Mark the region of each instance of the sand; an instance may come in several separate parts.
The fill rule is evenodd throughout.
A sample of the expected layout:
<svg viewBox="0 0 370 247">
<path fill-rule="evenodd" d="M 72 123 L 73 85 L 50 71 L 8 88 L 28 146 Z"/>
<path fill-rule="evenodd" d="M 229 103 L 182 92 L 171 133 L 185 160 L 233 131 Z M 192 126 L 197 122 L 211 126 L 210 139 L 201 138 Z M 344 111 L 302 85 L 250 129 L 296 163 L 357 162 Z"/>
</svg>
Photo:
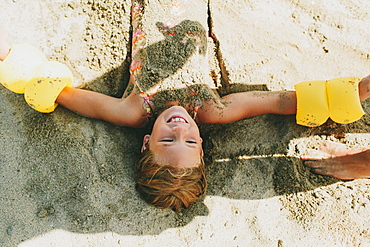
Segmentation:
<svg viewBox="0 0 370 247">
<path fill-rule="evenodd" d="M 143 134 L 147 131 L 118 126 L 78 115 L 60 106 L 51 114 L 41 114 L 28 107 L 21 96 L 0 87 L 0 191 L 0 246 L 254 246 L 370 246 L 370 181 L 366 179 L 343 181 L 313 174 L 304 166 L 298 157 L 317 145 L 320 140 L 344 142 L 350 147 L 370 147 L 370 100 L 361 103 L 367 115 L 355 123 L 344 125 L 329 122 L 317 128 L 307 128 L 296 124 L 294 116 L 264 115 L 225 125 L 201 126 L 209 183 L 207 194 L 188 209 L 177 212 L 157 209 L 142 201 L 135 190 L 134 165 L 138 158 Z M 324 80 L 345 76 L 365 77 L 369 72 L 370 64 L 369 0 L 328 0 L 324 1 L 292 0 L 242 0 L 182 1 L 188 6 L 181 11 L 171 7 L 171 1 L 146 0 L 143 27 L 147 34 L 151 60 L 146 76 L 153 76 L 163 83 L 163 97 L 172 97 L 165 90 L 180 91 L 188 85 L 206 84 L 212 87 L 218 87 L 222 93 L 250 90 L 292 90 L 295 83 L 308 80 Z M 39 48 L 52 60 L 58 60 L 71 68 L 75 78 L 75 85 L 83 85 L 88 89 L 117 97 L 122 95 L 127 84 L 130 55 L 130 15 L 131 1 L 95 0 L 15 0 L 0 2 L 0 21 L 9 32 L 13 43 L 29 42 Z M 205 40 L 188 39 L 185 52 L 177 46 L 180 41 L 160 30 L 158 23 L 169 23 L 177 25 L 179 33 L 190 27 L 199 27 L 192 31 L 204 34 Z M 170 54 L 168 61 L 162 54 Z"/>
</svg>

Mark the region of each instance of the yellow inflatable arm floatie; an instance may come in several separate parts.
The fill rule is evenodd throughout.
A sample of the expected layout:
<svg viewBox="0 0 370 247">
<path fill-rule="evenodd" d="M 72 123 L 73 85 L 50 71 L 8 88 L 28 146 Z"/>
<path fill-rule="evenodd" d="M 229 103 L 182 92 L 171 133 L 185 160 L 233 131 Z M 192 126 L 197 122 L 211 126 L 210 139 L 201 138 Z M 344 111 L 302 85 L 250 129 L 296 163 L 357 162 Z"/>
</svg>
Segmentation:
<svg viewBox="0 0 370 247">
<path fill-rule="evenodd" d="M 296 92 L 297 104 L 296 123 L 302 125 L 312 127 L 318 126 L 326 122 L 329 117 L 329 112 L 328 101 L 326 91 L 326 81 L 306 81 L 294 85 Z"/>
<path fill-rule="evenodd" d="M 23 94 L 25 85 L 32 77 L 41 63 L 47 60 L 44 54 L 35 47 L 29 44 L 24 43 L 20 44 L 13 45 L 9 53 L 2 63 L 0 61 L 0 82 L 8 89 L 16 93 Z"/>
<path fill-rule="evenodd" d="M 55 101 L 62 90 L 66 87 L 72 87 L 73 76 L 72 73 L 67 66 L 55 61 L 48 61 L 41 64 L 38 69 L 30 81 L 26 84 L 25 89 L 24 97 L 29 106 L 38 111 L 45 113 L 49 113 L 53 111 L 57 106 Z"/>
<path fill-rule="evenodd" d="M 295 85 L 297 101 L 297 111 L 296 120 L 298 124 L 310 127 L 318 126 L 326 122 L 329 117 L 335 122 L 342 124 L 350 123 L 358 120 L 365 114 L 362 108 L 360 101 L 358 89 L 358 85 L 361 79 L 356 77 L 343 77 L 325 81 L 308 81 L 299 83 Z"/>
<path fill-rule="evenodd" d="M 341 77 L 343 78 L 338 78 L 327 81 L 327 90 L 329 102 L 330 114 L 330 118 L 334 121 L 341 124 L 345 124 L 353 122 L 359 120 L 365 113 L 362 108 L 360 101 L 358 89 L 358 85 L 361 79 L 356 77 Z"/>
</svg>

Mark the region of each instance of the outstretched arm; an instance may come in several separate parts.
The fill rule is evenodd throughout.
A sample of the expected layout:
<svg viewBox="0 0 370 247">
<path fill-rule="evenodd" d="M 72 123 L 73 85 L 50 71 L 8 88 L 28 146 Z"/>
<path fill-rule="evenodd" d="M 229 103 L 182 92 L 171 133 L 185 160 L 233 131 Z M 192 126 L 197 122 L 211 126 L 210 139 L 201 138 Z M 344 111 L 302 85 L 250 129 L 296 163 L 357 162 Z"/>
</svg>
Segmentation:
<svg viewBox="0 0 370 247">
<path fill-rule="evenodd" d="M 142 127 L 146 125 L 145 116 L 145 112 L 142 106 L 143 100 L 135 90 L 126 98 L 115 98 L 95 92 L 67 87 L 62 90 L 55 102 L 71 110 L 88 117 L 100 119 L 116 124 L 132 127 Z M 11 47 L 6 30 L 5 30 L 0 23 L 0 60 L 3 61 L 7 56 L 11 48 Z"/>
<path fill-rule="evenodd" d="M 100 119 L 107 121 L 114 124 L 132 127 L 141 127 L 145 126 L 145 112 L 142 106 L 143 100 L 135 90 L 126 98 L 116 98 L 99 93 L 91 91 L 80 89 L 66 87 L 60 94 L 55 102 L 73 111 L 88 117 Z"/>
<path fill-rule="evenodd" d="M 223 124 L 233 122 L 245 118 L 266 114 L 279 114 L 283 115 L 296 114 L 297 108 L 296 110 L 297 104 L 296 93 L 293 91 L 279 91 L 275 92 L 271 91 L 259 91 L 255 92 L 246 92 L 230 94 L 223 97 L 224 105 L 219 105 L 210 100 L 203 103 L 203 108 L 199 110 L 197 117 L 197 122 L 203 124 Z M 359 96 L 361 101 L 362 101 L 370 97 L 370 75 L 369 75 L 361 80 L 358 86 L 359 88 Z"/>
<path fill-rule="evenodd" d="M 265 114 L 278 114 L 287 115 L 296 113 L 296 96 L 295 92 L 283 91 L 278 92 L 264 91 L 256 91 L 254 92 L 246 92 L 230 94 L 223 97 L 224 105 L 218 105 L 210 100 L 203 103 L 203 108 L 199 110 L 197 117 L 197 122 L 205 124 L 223 124 L 233 122 L 242 119 Z"/>
</svg>

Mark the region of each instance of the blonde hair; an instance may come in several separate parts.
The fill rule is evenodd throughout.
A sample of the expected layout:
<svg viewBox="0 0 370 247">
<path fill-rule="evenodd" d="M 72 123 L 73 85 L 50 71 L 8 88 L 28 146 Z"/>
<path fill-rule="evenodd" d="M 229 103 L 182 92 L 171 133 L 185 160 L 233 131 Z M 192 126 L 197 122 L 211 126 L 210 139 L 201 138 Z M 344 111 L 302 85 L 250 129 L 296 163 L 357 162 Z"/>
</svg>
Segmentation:
<svg viewBox="0 0 370 247">
<path fill-rule="evenodd" d="M 139 161 L 136 168 L 137 174 L 137 180 L 136 189 L 144 200 L 148 203 L 162 209 L 170 208 L 176 211 L 182 208 L 188 208 L 190 204 L 199 199 L 199 197 L 205 193 L 207 186 L 204 161 L 201 156 L 201 163 L 196 166 L 189 168 L 176 168 L 170 165 L 160 165 L 156 163 L 152 152 L 148 149 L 144 151 L 143 156 Z"/>
</svg>

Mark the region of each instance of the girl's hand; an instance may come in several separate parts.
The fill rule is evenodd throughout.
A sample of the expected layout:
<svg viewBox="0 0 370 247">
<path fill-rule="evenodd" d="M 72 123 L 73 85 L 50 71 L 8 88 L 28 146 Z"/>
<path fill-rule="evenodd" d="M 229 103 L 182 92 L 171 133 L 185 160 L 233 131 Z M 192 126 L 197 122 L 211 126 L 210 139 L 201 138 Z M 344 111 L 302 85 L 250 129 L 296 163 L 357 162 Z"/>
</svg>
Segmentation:
<svg viewBox="0 0 370 247">
<path fill-rule="evenodd" d="M 9 41 L 8 35 L 4 27 L 0 24 L 0 60 L 3 61 L 5 59 L 9 52 L 11 48 L 11 45 Z"/>
<path fill-rule="evenodd" d="M 359 83 L 359 91 L 360 101 L 362 101 L 370 97 L 370 75 L 367 76 L 361 79 L 361 81 Z"/>
</svg>

